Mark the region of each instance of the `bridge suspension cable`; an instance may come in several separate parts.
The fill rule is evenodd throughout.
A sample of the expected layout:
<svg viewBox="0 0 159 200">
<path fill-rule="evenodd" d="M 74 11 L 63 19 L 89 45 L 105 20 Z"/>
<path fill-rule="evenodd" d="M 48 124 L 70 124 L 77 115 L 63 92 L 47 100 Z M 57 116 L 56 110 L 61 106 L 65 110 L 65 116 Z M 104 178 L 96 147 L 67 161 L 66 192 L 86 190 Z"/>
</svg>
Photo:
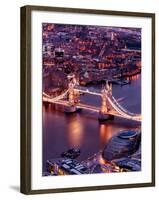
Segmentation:
<svg viewBox="0 0 159 200">
<path fill-rule="evenodd" d="M 43 92 L 43 95 L 47 97 L 48 98 L 50 98 L 48 99 L 52 101 L 50 102 L 55 102 L 64 98 L 67 94 L 69 90 L 66 91 L 60 95 L 56 97 L 52 97 Z"/>
<path fill-rule="evenodd" d="M 128 111 L 119 104 L 116 99 L 112 96 L 111 97 L 113 101 L 113 103 L 114 103 L 124 112 L 130 115 L 135 116 L 137 115 Z"/>
<path fill-rule="evenodd" d="M 116 105 L 114 103 L 107 95 L 107 98 L 112 107 L 116 110 L 114 111 L 117 111 L 120 115 L 126 117 L 124 118 L 133 119 L 139 121 L 141 121 L 141 115 L 136 114 L 138 115 L 133 114 L 133 115 L 128 114 L 122 110 Z"/>
</svg>

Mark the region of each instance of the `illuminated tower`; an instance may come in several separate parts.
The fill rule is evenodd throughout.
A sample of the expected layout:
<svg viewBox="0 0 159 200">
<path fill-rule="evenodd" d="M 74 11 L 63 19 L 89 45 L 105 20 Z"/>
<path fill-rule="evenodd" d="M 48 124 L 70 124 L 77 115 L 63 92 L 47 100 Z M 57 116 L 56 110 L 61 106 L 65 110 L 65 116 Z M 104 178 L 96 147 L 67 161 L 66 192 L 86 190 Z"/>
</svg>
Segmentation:
<svg viewBox="0 0 159 200">
<path fill-rule="evenodd" d="M 98 119 L 100 122 L 114 119 L 114 116 L 110 114 L 111 108 L 109 100 L 110 97 L 111 99 L 112 91 L 112 85 L 110 85 L 109 86 L 108 81 L 102 90 L 101 93 L 102 102 L 101 103 L 101 107 L 99 113 Z"/>
<path fill-rule="evenodd" d="M 102 91 L 102 103 L 100 112 L 103 114 L 106 114 L 108 112 L 107 103 L 107 91 L 105 86 Z"/>
<path fill-rule="evenodd" d="M 68 104 L 69 105 L 65 106 L 64 111 L 66 113 L 72 113 L 82 110 L 76 106 L 79 102 L 79 95 L 80 95 L 78 91 L 75 88 L 75 87 L 78 83 L 78 81 L 76 79 L 74 74 L 71 74 L 67 76 L 69 82 L 68 87 Z"/>
<path fill-rule="evenodd" d="M 67 77 L 69 81 L 69 86 L 68 84 L 69 88 L 69 94 L 68 99 L 69 97 L 69 103 L 70 105 L 74 105 L 74 104 L 79 102 L 79 95 L 80 97 L 79 91 L 75 90 L 74 86 L 75 87 L 77 85 L 79 85 L 79 83 L 74 74 L 69 74 Z"/>
<path fill-rule="evenodd" d="M 71 81 L 69 84 L 69 93 L 68 97 L 69 103 L 71 106 L 74 105 L 75 102 L 73 101 L 75 100 L 74 97 L 74 85 Z"/>
<path fill-rule="evenodd" d="M 108 81 L 107 81 L 105 86 L 104 87 L 101 92 L 102 96 L 101 95 L 102 99 L 101 110 L 99 111 L 103 114 L 105 114 L 109 112 L 110 108 L 110 106 L 107 98 L 112 95 L 112 84 L 109 85 Z"/>
</svg>

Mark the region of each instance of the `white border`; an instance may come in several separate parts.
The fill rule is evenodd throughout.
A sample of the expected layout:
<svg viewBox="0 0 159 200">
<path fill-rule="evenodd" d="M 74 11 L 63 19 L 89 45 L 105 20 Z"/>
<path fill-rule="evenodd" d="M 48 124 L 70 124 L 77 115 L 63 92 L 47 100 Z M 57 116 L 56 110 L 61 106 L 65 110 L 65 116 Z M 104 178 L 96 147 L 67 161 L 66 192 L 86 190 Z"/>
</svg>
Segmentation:
<svg viewBox="0 0 159 200">
<path fill-rule="evenodd" d="M 32 71 L 31 75 L 32 83 L 32 124 L 31 131 L 32 135 L 31 139 L 32 143 L 32 150 L 31 154 L 32 158 L 31 162 L 32 164 L 31 168 L 32 174 L 31 180 L 32 184 L 31 186 L 33 190 L 38 189 L 53 189 L 57 188 L 80 187 L 88 186 L 111 185 L 122 184 L 143 183 L 147 183 L 151 182 L 151 83 L 151 18 L 132 17 L 128 17 L 105 15 L 88 14 L 66 13 L 55 12 L 39 11 L 32 11 L 32 31 L 31 35 L 32 41 L 32 60 L 31 67 Z M 51 177 L 42 177 L 42 128 L 41 124 L 42 120 L 42 103 L 41 99 L 42 83 L 42 23 L 44 22 L 70 24 L 97 25 L 111 26 L 126 27 L 138 27 L 142 28 L 142 118 L 142 172 L 120 173 L 101 174 L 83 175 L 75 175 Z"/>
</svg>

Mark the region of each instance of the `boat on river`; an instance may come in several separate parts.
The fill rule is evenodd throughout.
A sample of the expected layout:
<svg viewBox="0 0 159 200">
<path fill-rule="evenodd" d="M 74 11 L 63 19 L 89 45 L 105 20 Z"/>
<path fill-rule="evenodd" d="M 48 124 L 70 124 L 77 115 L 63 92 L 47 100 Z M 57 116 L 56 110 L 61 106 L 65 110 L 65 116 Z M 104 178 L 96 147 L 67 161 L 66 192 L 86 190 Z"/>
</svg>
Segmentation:
<svg viewBox="0 0 159 200">
<path fill-rule="evenodd" d="M 73 159 L 77 158 L 80 154 L 81 153 L 80 149 L 76 148 L 72 148 L 70 149 L 66 150 L 68 151 L 62 152 L 61 157 L 65 157 Z"/>
</svg>

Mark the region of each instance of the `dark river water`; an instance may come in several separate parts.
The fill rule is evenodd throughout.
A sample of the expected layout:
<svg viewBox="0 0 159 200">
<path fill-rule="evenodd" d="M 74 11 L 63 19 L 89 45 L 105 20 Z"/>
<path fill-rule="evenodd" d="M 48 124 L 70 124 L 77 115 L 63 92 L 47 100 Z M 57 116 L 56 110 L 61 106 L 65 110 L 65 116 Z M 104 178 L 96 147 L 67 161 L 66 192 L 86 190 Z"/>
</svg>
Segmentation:
<svg viewBox="0 0 159 200">
<path fill-rule="evenodd" d="M 45 165 L 47 159 L 56 158 L 60 157 L 61 153 L 73 147 L 77 147 L 81 149 L 81 154 L 78 158 L 79 162 L 84 160 L 103 149 L 105 145 L 113 135 L 117 134 L 120 130 L 131 129 L 141 128 L 141 123 L 137 122 L 115 117 L 114 120 L 107 122 L 101 125 L 98 120 L 98 114 L 84 110 L 79 113 L 75 113 L 70 115 L 66 115 L 66 114 L 60 111 L 55 110 L 53 106 L 49 105 L 47 108 L 43 106 L 43 171 L 45 171 Z M 131 83 L 123 86 L 113 85 L 113 96 L 119 101 L 121 105 L 129 111 L 135 113 L 141 113 L 141 78 L 139 74 L 135 76 L 131 77 Z M 80 97 L 81 102 L 88 104 L 99 106 L 101 102 L 100 97 L 86 94 Z M 101 89 L 102 85 L 88 87 L 90 88 Z"/>
</svg>

